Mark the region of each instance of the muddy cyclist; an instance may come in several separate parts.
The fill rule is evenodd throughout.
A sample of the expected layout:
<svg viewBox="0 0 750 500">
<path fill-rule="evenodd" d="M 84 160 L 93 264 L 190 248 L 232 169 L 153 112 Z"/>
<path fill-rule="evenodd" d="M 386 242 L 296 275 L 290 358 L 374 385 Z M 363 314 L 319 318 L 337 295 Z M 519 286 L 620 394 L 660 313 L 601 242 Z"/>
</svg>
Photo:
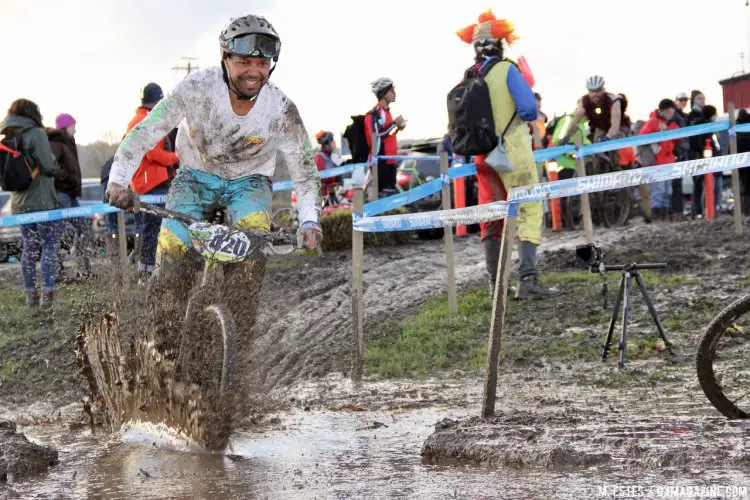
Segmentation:
<svg viewBox="0 0 750 500">
<path fill-rule="evenodd" d="M 224 209 L 237 228 L 269 230 L 272 204 L 272 178 L 279 155 L 285 160 L 298 195 L 300 224 L 298 236 L 307 248 L 315 249 L 321 244 L 322 234 L 318 220 L 320 179 L 314 163 L 311 144 L 296 106 L 281 90 L 268 81 L 279 58 L 281 41 L 273 26 L 263 17 L 250 15 L 231 20 L 220 35 L 221 65 L 191 73 L 181 82 L 122 140 L 115 157 L 107 190 L 110 203 L 122 209 L 132 209 L 136 198 L 129 186 L 142 157 L 175 127 L 180 125 L 175 148 L 182 164 L 168 192 L 166 208 L 206 221 L 216 209 Z M 157 342 L 164 351 L 174 347 L 177 339 L 170 339 L 168 333 L 177 331 L 195 275 L 201 268 L 201 262 L 192 255 L 186 226 L 165 218 L 159 235 L 156 268 L 148 287 L 150 314 Z M 223 290 L 227 304 L 237 320 L 237 331 L 247 335 L 254 325 L 265 268 L 265 256 L 259 255 L 240 264 L 228 264 Z"/>
</svg>

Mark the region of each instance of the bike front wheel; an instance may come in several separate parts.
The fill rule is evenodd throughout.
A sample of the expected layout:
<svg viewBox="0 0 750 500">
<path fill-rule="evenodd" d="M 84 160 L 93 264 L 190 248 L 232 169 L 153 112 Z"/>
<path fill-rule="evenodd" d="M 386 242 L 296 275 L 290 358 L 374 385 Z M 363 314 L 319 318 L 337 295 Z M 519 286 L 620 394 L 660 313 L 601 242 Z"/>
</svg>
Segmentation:
<svg viewBox="0 0 750 500">
<path fill-rule="evenodd" d="M 750 297 L 749 293 L 727 307 L 716 316 L 707 328 L 699 348 L 696 358 L 697 375 L 703 392 L 716 409 L 729 419 L 745 419 L 750 417 L 750 353 Z"/>
</svg>

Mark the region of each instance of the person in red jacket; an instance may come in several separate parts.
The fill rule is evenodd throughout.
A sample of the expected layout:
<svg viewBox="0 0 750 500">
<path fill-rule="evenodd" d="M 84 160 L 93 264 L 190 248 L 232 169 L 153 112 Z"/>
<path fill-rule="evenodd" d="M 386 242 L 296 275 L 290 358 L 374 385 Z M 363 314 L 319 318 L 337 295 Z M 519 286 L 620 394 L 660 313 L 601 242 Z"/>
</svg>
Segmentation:
<svg viewBox="0 0 750 500">
<path fill-rule="evenodd" d="M 680 128 L 673 119 L 676 112 L 675 102 L 669 99 L 664 99 L 660 102 L 657 110 L 652 111 L 650 118 L 640 130 L 639 135 L 653 133 L 666 130 Z M 669 211 L 671 190 L 671 181 L 656 182 L 649 185 L 649 198 L 654 217 L 658 219 L 666 219 Z M 676 162 L 675 150 L 681 139 L 660 142 L 647 146 L 652 148 L 655 160 L 653 165 L 662 165 Z"/>
<path fill-rule="evenodd" d="M 166 142 L 170 139 L 166 136 L 151 150 L 146 154 L 131 181 L 131 188 L 140 195 L 148 194 L 153 195 L 166 195 L 168 191 L 170 182 L 179 163 L 179 159 L 173 151 L 174 147 Z M 139 284 L 145 284 L 154 269 L 158 237 L 161 224 L 161 217 L 143 213 L 138 215 L 143 217 L 141 245 L 139 255 Z M 163 91 L 157 83 L 149 83 L 141 91 L 141 106 L 137 108 L 135 117 L 131 120 L 127 128 L 128 132 L 144 119 L 163 97 Z"/>
<path fill-rule="evenodd" d="M 396 101 L 394 82 L 389 78 L 378 79 L 371 83 L 371 90 L 378 100 L 378 104 L 365 115 L 365 131 L 368 147 L 372 149 L 372 138 L 374 134 L 379 142 L 378 155 L 391 156 L 398 156 L 398 147 L 396 134 L 405 128 L 406 120 L 400 115 L 393 120 L 389 106 Z M 393 194 L 396 190 L 396 173 L 398 160 L 378 160 L 378 188 L 381 192 L 385 191 Z"/>
<path fill-rule="evenodd" d="M 316 134 L 316 138 L 321 150 L 314 155 L 314 160 L 317 170 L 322 173 L 325 170 L 334 168 L 337 166 L 332 157 L 332 154 L 336 147 L 333 133 L 329 131 L 321 131 Z M 336 181 L 336 177 L 330 177 L 325 179 L 321 179 L 321 194 L 324 200 L 328 197 L 331 192 L 335 189 Z"/>
</svg>

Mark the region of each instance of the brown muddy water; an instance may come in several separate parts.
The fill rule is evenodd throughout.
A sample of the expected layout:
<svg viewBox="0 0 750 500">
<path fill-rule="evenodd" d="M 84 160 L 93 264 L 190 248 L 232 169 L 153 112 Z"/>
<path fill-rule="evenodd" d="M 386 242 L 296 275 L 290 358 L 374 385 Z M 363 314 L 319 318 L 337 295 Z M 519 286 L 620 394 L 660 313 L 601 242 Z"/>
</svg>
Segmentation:
<svg viewBox="0 0 750 500">
<path fill-rule="evenodd" d="M 613 488 L 628 488 L 635 498 L 690 498 L 694 492 L 723 492 L 706 498 L 748 498 L 750 424 L 726 422 L 703 399 L 690 396 L 695 387 L 688 370 L 655 361 L 635 362 L 629 375 L 618 374 L 611 364 L 587 363 L 580 374 L 556 363 L 530 369 L 524 378 L 507 371 L 501 374 L 498 417 L 485 422 L 485 429 L 468 419 L 465 434 L 454 443 L 464 456 L 450 461 L 433 461 L 429 457 L 435 423 L 444 428 L 453 420 L 477 416 L 481 394 L 481 373 L 458 373 L 419 382 L 368 382 L 358 391 L 338 375 L 289 387 L 280 398 L 278 410 L 267 415 L 266 423 L 235 434 L 225 455 L 207 454 L 185 449 L 181 442 L 158 432 L 131 429 L 111 436 L 92 436 L 89 430 L 70 431 L 61 425 L 21 427 L 32 440 L 53 444 L 60 451 L 60 464 L 43 475 L 6 487 L 7 498 L 516 498 L 612 498 Z M 544 376 L 556 373 L 557 381 Z M 453 439 L 443 433 L 438 439 Z"/>
<path fill-rule="evenodd" d="M 623 373 L 616 370 L 616 349 L 606 364 L 593 357 L 570 359 L 518 353 L 501 365 L 496 418 L 478 420 L 482 386 L 482 372 L 445 372 L 428 379 L 369 380 L 357 391 L 337 371 L 346 369 L 350 348 L 349 260 L 346 254 L 330 254 L 317 261 L 269 269 L 264 286 L 264 299 L 253 345 L 258 361 L 251 367 L 250 381 L 266 399 L 262 416 L 254 415 L 233 436 L 227 455 L 199 453 L 160 432 L 129 431 L 104 436 L 69 424 L 80 420 L 80 402 L 62 407 L 17 395 L 14 407 L 0 403 L 0 417 L 12 419 L 31 440 L 58 448 L 59 464 L 44 474 L 0 487 L 1 498 L 623 498 L 750 498 L 750 425 L 727 421 L 712 408 L 697 385 L 693 360 L 703 325 L 699 311 L 722 304 L 747 291 L 749 242 L 731 237 L 731 219 L 714 223 L 638 226 L 597 234 L 612 263 L 667 261 L 678 279 L 658 285 L 649 281 L 652 298 L 679 352 L 674 361 L 660 355 L 630 361 Z M 365 328 L 369 336 L 386 318 L 397 319 L 445 290 L 444 259 L 440 242 L 365 251 Z M 510 348 L 553 340 L 600 346 L 605 327 L 594 290 L 592 303 L 582 303 L 582 285 L 571 284 L 555 303 L 525 305 L 530 322 L 515 317 L 505 345 Z M 457 279 L 461 288 L 484 282 L 483 250 L 475 238 L 456 241 Z M 579 233 L 551 236 L 543 245 L 542 271 L 568 269 L 574 246 L 583 241 Z M 655 333 L 638 294 L 634 294 L 633 338 L 651 338 Z"/>
</svg>

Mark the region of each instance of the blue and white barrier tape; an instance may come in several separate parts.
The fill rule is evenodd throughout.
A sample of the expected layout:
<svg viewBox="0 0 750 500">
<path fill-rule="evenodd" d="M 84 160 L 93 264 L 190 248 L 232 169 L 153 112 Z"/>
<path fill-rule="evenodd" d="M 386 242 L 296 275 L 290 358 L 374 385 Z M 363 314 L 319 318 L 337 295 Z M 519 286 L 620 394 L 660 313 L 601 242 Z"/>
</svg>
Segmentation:
<svg viewBox="0 0 750 500">
<path fill-rule="evenodd" d="M 750 154 L 745 153 L 723 156 L 706 159 L 700 159 L 610 173 L 538 184 L 531 186 L 512 188 L 509 194 L 509 201 L 541 201 L 546 199 L 566 197 L 644 184 L 648 184 L 690 176 L 701 175 L 750 166 Z"/>
<path fill-rule="evenodd" d="M 351 164 L 324 170 L 320 172 L 320 178 L 321 180 L 345 174 L 351 172 L 360 167 L 367 167 L 373 165 L 373 162 L 364 162 L 366 163 Z M 273 183 L 273 188 L 271 189 L 275 192 L 287 191 L 293 189 L 293 181 L 288 180 Z"/>
<path fill-rule="evenodd" d="M 680 139 L 692 136 L 714 133 L 728 129 L 728 123 L 724 122 L 714 122 L 710 123 L 669 130 L 648 134 L 601 142 L 599 143 L 583 146 L 583 152 L 585 156 L 617 150 L 629 147 L 640 146 L 670 140 Z"/>
<path fill-rule="evenodd" d="M 378 200 L 366 204 L 363 209 L 365 216 L 374 216 L 387 211 L 413 203 L 441 191 L 443 184 L 449 183 L 451 179 L 468 176 L 476 174 L 476 165 L 472 163 L 450 168 L 447 175 L 441 174 L 440 179 L 431 180 L 410 190 Z"/>
<path fill-rule="evenodd" d="M 404 155 L 379 155 L 375 157 L 382 160 L 415 160 L 420 161 L 435 160 L 439 160 L 440 156 L 438 155 L 418 155 L 414 156 Z"/>
<path fill-rule="evenodd" d="M 581 152 L 584 157 L 606 152 L 664 141 L 717 132 L 729 129 L 727 122 L 713 122 L 708 124 L 697 125 L 653 133 L 640 136 L 636 136 L 602 142 L 583 146 Z M 537 163 L 553 159 L 563 154 L 575 153 L 576 149 L 574 145 L 565 145 L 534 151 L 534 158 Z M 750 123 L 736 126 L 737 132 L 750 132 Z"/>
<path fill-rule="evenodd" d="M 86 217 L 92 217 L 96 214 L 117 212 L 119 209 L 108 204 L 96 204 L 85 206 L 44 211 L 21 214 L 11 215 L 0 217 L 0 227 L 6 227 L 34 223 L 56 221 L 66 219 Z"/>
<path fill-rule="evenodd" d="M 46 222 L 78 218 L 85 218 L 92 217 L 97 214 L 114 213 L 120 210 L 106 203 L 97 203 L 78 207 L 66 208 L 20 214 L 11 215 L 0 217 L 0 227 L 7 227 L 40 222 Z M 166 203 L 166 195 L 145 195 L 140 197 L 141 201 L 145 203 L 156 204 L 162 204 Z"/>
<path fill-rule="evenodd" d="M 373 217 L 362 217 L 357 214 L 353 214 L 353 226 L 355 230 L 366 232 L 379 232 L 419 230 L 470 224 L 506 218 L 508 216 L 509 204 L 503 201 L 465 208 L 400 215 Z"/>
<path fill-rule="evenodd" d="M 439 178 L 427 182 L 407 191 L 400 193 L 368 203 L 363 207 L 364 215 L 369 217 L 413 203 L 441 191 L 443 183 L 443 181 Z"/>
<path fill-rule="evenodd" d="M 541 201 L 547 199 L 565 197 L 669 180 L 689 176 L 703 175 L 720 171 L 750 166 L 750 152 L 732 155 L 675 163 L 581 178 L 576 178 L 539 184 L 532 186 L 513 188 L 510 193 L 511 202 L 499 202 L 458 209 L 379 217 L 362 217 L 355 214 L 353 218 L 354 230 L 369 232 L 407 231 L 472 224 L 505 218 L 514 213 L 519 203 L 529 201 Z"/>
<path fill-rule="evenodd" d="M 474 163 L 469 163 L 467 164 L 462 164 L 458 166 L 451 167 L 448 172 L 449 177 L 452 179 L 474 175 L 477 173 L 476 166 Z"/>
</svg>

